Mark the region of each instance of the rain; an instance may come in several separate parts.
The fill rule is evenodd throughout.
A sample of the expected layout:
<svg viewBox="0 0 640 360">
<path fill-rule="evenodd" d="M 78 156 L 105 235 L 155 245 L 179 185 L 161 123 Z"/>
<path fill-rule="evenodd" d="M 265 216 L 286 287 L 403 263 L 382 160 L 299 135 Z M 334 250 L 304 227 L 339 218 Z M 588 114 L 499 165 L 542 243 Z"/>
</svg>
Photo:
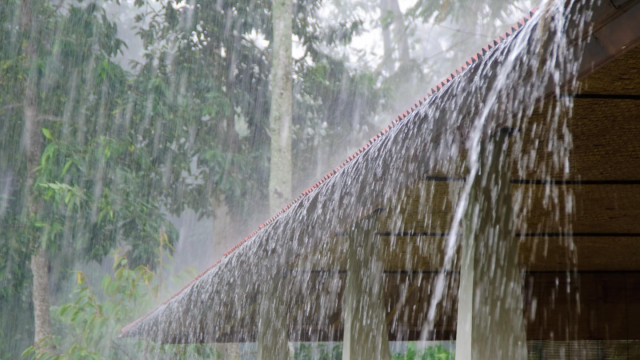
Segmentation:
<svg viewBox="0 0 640 360">
<path fill-rule="evenodd" d="M 336 0 L 3 0 L 0 11 L 0 359 L 470 359 L 640 359 L 638 245 L 636 198 L 640 201 L 640 145 L 639 106 L 639 1 L 587 1 Z"/>
</svg>

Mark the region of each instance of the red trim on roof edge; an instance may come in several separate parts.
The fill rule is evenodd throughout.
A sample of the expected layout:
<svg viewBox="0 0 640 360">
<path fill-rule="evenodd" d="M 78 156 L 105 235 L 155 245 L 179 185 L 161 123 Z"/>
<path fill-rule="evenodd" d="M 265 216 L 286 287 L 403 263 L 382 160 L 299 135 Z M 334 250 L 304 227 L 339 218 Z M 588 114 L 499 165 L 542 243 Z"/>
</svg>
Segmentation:
<svg viewBox="0 0 640 360">
<path fill-rule="evenodd" d="M 409 109 L 403 112 L 393 120 L 390 124 L 369 140 L 370 141 L 351 155 L 337 167 L 332 170 L 320 180 L 308 188 L 292 201 L 285 206 L 276 214 L 263 223 L 259 225 L 257 229 L 252 232 L 226 252 L 223 257 L 199 274 L 171 297 L 144 315 L 122 329 L 120 336 L 123 336 L 136 325 L 145 319 L 162 306 L 168 303 L 179 295 L 207 273 L 217 266 L 227 257 L 251 239 L 259 232 L 273 222 L 297 203 L 317 189 L 321 185 L 329 180 L 343 168 L 356 158 L 399 123 L 405 119 L 423 104 L 432 96 L 457 76 L 461 74 L 471 66 L 482 58 L 500 43 L 506 40 L 525 25 L 537 11 L 539 8 L 535 8 L 508 31 L 492 41 L 469 59 L 453 73 L 430 90 L 426 96 L 420 99 Z"/>
</svg>

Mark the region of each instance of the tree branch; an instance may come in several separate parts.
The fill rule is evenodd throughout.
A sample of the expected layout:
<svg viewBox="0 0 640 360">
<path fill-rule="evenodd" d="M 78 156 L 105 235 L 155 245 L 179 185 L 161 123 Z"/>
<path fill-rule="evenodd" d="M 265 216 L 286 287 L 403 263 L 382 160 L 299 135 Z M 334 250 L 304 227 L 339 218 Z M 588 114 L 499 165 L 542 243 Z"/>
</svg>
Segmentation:
<svg viewBox="0 0 640 360">
<path fill-rule="evenodd" d="M 10 104 L 3 106 L 4 111 L 5 110 L 9 110 L 10 109 L 22 107 L 24 105 L 21 103 L 18 103 L 14 104 Z"/>
<path fill-rule="evenodd" d="M 61 122 L 64 120 L 60 117 L 51 115 L 39 115 L 38 118 L 38 120 L 52 121 L 55 122 Z"/>
<path fill-rule="evenodd" d="M 64 3 L 64 0 L 60 0 L 58 4 L 53 7 L 53 9 L 46 14 L 45 18 L 48 18 L 59 11 Z"/>
</svg>

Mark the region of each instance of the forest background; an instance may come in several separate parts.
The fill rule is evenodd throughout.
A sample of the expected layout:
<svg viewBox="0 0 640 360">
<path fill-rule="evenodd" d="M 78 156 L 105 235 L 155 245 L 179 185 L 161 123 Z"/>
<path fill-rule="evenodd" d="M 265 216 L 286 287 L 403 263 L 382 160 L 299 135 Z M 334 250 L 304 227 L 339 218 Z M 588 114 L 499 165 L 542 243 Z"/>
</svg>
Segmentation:
<svg viewBox="0 0 640 360">
<path fill-rule="evenodd" d="M 261 222 L 354 151 L 483 46 L 502 33 L 536 5 L 531 1 L 411 0 L 300 0 L 293 2 L 291 73 L 291 129 L 286 134 L 275 134 L 270 125 L 275 14 L 270 0 L 167 0 L 157 1 L 3 0 L 0 9 L 0 360 L 24 357 L 58 358 L 139 358 L 141 343 L 117 337 L 121 327 L 152 308 L 220 257 Z M 276 191 L 280 199 L 269 201 L 270 175 L 279 170 L 271 165 L 273 136 L 290 139 L 290 190 Z M 219 355 L 219 348 L 165 347 L 153 356 L 171 358 Z"/>
</svg>

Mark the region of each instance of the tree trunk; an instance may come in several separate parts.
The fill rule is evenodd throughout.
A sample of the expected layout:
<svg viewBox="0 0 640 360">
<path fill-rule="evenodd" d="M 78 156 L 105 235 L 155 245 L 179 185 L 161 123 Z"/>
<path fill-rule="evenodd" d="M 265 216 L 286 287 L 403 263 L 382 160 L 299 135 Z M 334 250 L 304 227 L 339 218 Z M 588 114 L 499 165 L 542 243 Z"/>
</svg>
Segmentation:
<svg viewBox="0 0 640 360">
<path fill-rule="evenodd" d="M 383 58 L 381 68 L 386 71 L 391 72 L 394 70 L 393 59 L 393 44 L 391 36 L 391 25 L 388 19 L 389 13 L 389 9 L 388 0 L 381 0 L 380 4 L 381 16 L 380 23 L 381 21 L 381 27 L 383 43 Z"/>
<path fill-rule="evenodd" d="M 269 188 L 269 207 L 271 214 L 275 214 L 291 199 L 292 185 L 292 157 L 291 134 L 292 112 L 292 55 L 291 51 L 292 45 L 292 0 L 274 0 L 272 10 L 274 34 L 272 53 L 271 93 L 270 118 L 271 154 Z"/>
<path fill-rule="evenodd" d="M 386 0 L 389 2 L 390 8 L 393 13 L 393 20 L 395 41 L 398 45 L 398 59 L 400 66 L 402 66 L 407 63 L 410 58 L 409 49 L 409 44 L 405 28 L 404 17 L 400 9 L 399 5 L 398 0 Z"/>
<path fill-rule="evenodd" d="M 49 280 L 48 261 L 44 249 L 38 249 L 31 259 L 31 268 L 33 276 L 33 292 L 32 297 L 34 305 L 34 317 L 35 329 L 34 344 L 38 347 L 40 352 L 50 352 L 53 350 L 51 346 L 42 343 L 51 336 L 50 317 L 49 290 Z"/>
<path fill-rule="evenodd" d="M 291 134 L 292 112 L 292 21 L 293 5 L 291 0 L 274 0 L 272 7 L 273 37 L 271 83 L 270 125 L 271 147 L 271 154 L 269 188 L 269 207 L 271 214 L 275 214 L 291 199 L 292 187 L 292 157 Z M 285 359 L 290 357 L 288 343 L 288 327 L 284 305 L 285 297 L 277 286 L 277 280 L 272 283 L 264 283 L 261 289 L 260 318 L 258 337 L 258 360 Z M 278 268 L 273 270 L 278 274 Z"/>
<path fill-rule="evenodd" d="M 409 45 L 405 30 L 404 19 L 397 0 L 380 0 L 381 20 L 381 26 L 384 52 L 383 57 L 382 68 L 387 71 L 392 72 L 396 69 L 393 60 L 393 52 L 397 51 L 398 63 L 400 68 L 409 61 Z"/>
<path fill-rule="evenodd" d="M 27 172 L 26 187 L 28 192 L 29 214 L 31 219 L 36 218 L 42 206 L 41 201 L 35 197 L 34 187 L 36 176 L 36 169 L 39 165 L 42 152 L 42 138 L 37 109 L 37 53 L 35 44 L 37 31 L 37 22 L 33 21 L 32 0 L 21 0 L 21 31 L 24 37 L 23 44 L 23 51 L 29 71 L 26 83 L 23 101 L 23 118 L 24 123 L 23 144 L 27 154 Z M 35 329 L 34 344 L 39 347 L 41 352 L 49 352 L 53 350 L 48 346 L 42 346 L 44 341 L 51 336 L 49 296 L 49 270 L 45 250 L 37 244 L 38 248 L 31 258 L 31 268 L 33 276 L 33 291 L 32 298 L 34 306 L 34 324 Z"/>
</svg>

